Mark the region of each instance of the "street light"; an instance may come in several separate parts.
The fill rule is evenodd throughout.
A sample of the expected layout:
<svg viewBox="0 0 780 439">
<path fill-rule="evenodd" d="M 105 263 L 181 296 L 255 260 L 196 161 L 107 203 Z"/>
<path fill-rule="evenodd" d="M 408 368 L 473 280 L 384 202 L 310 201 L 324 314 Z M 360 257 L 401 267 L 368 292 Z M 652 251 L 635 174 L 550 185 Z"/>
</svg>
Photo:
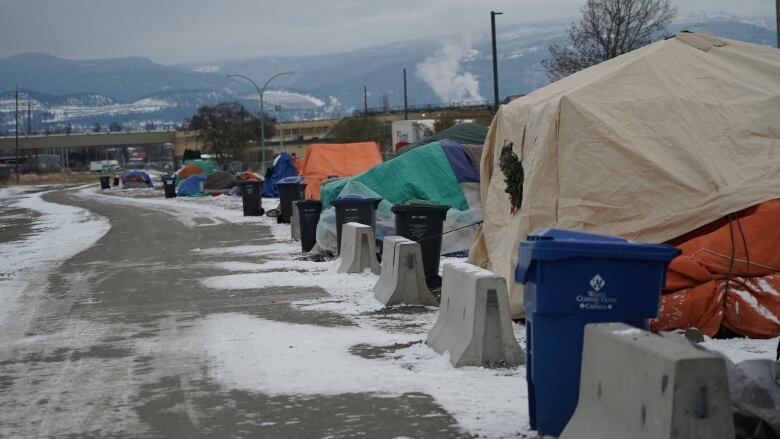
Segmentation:
<svg viewBox="0 0 780 439">
<path fill-rule="evenodd" d="M 263 94 L 266 88 L 272 80 L 280 76 L 293 74 L 295 72 L 282 72 L 273 76 L 266 81 L 261 89 L 253 80 L 246 76 L 238 74 L 230 74 L 226 75 L 227 78 L 231 78 L 235 77 L 242 78 L 250 82 L 256 89 L 259 95 L 260 103 L 261 132 L 261 149 L 263 161 L 263 165 L 265 166 L 265 158 L 264 135 L 264 123 L 265 119 Z"/>
<path fill-rule="evenodd" d="M 497 60 L 496 36 L 495 25 L 495 15 L 502 15 L 502 12 L 491 11 L 491 23 L 492 45 L 493 67 L 494 96 L 494 111 L 498 111 L 499 101 L 498 81 Z"/>
</svg>

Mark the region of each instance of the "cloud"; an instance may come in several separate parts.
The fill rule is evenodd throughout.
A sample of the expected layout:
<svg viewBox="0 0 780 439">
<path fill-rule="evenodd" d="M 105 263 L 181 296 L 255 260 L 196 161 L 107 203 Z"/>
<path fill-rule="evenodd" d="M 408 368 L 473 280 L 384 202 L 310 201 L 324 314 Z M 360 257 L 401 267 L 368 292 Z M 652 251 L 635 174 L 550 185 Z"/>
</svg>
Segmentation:
<svg viewBox="0 0 780 439">
<path fill-rule="evenodd" d="M 461 60 L 468 55 L 473 55 L 473 51 L 468 44 L 451 44 L 444 45 L 438 52 L 419 63 L 416 67 L 416 76 L 429 85 L 437 96 L 445 103 L 458 103 L 484 101 L 479 92 L 479 85 L 478 76 L 468 72 L 461 72 Z"/>
</svg>

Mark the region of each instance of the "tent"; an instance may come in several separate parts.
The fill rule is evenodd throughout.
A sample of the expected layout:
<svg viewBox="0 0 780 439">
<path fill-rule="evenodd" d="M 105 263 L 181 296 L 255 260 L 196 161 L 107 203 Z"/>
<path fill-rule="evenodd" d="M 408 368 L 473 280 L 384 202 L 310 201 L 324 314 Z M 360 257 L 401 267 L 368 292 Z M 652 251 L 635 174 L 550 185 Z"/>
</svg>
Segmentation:
<svg viewBox="0 0 780 439">
<path fill-rule="evenodd" d="M 683 33 L 584 70 L 502 106 L 491 123 L 481 162 L 481 198 L 486 221 L 469 255 L 470 261 L 505 277 L 510 285 L 510 306 L 514 317 L 524 316 L 522 287 L 512 281 L 519 242 L 538 227 L 555 227 L 615 235 L 639 241 L 660 242 L 671 240 L 727 215 L 780 196 L 780 53 L 777 49 L 721 39 L 705 34 Z M 516 213 L 506 192 L 505 178 L 498 164 L 504 145 L 517 154 L 524 171 L 522 203 Z"/>
<path fill-rule="evenodd" d="M 459 210 L 479 207 L 479 200 L 472 197 L 471 206 L 466 194 L 469 191 L 460 185 L 479 182 L 478 170 L 462 147 L 456 143 L 448 140 L 443 140 L 415 149 L 409 153 L 380 164 L 359 175 L 326 183 L 321 187 L 321 199 L 325 208 L 329 207 L 331 203 L 342 191 L 348 182 L 355 181 L 361 183 L 383 198 L 394 204 L 416 199 L 426 200 L 438 204 L 445 204 Z"/>
<path fill-rule="evenodd" d="M 127 171 L 122 176 L 122 181 L 123 187 L 128 188 L 139 188 L 154 187 L 154 186 L 148 173 L 141 171 Z"/>
<path fill-rule="evenodd" d="M 330 205 L 337 196 L 360 195 L 383 198 L 376 212 L 376 238 L 380 240 L 394 233 L 395 216 L 391 210 L 392 205 L 413 200 L 425 200 L 435 204 L 451 206 L 444 225 L 445 234 L 443 238 L 442 254 L 466 251 L 474 240 L 475 229 L 482 216 L 478 192 L 479 182 L 478 163 L 474 163 L 463 147 L 449 140 L 440 140 L 378 165 L 356 176 L 328 182 L 322 186 L 321 199 L 325 208 L 317 228 L 317 242 L 321 248 L 336 251 L 335 211 Z"/>
<path fill-rule="evenodd" d="M 286 152 L 281 152 L 274 162 L 271 178 L 266 178 L 263 184 L 263 197 L 274 198 L 279 197 L 279 192 L 276 183 L 283 178 L 297 175 L 296 165 L 293 158 Z"/>
<path fill-rule="evenodd" d="M 200 196 L 204 195 L 204 187 L 207 177 L 205 174 L 195 174 L 182 181 L 179 185 L 177 192 L 177 196 Z"/>
<path fill-rule="evenodd" d="M 488 128 L 474 123 L 465 123 L 457 124 L 434 135 L 410 144 L 404 146 L 400 149 L 399 154 L 404 154 L 418 147 L 429 144 L 436 141 L 444 139 L 448 139 L 462 145 L 483 145 L 487 136 Z"/>
<path fill-rule="evenodd" d="M 211 161 L 200 159 L 195 159 L 191 160 L 184 161 L 184 166 L 190 165 L 194 165 L 200 167 L 204 172 L 209 173 L 216 171 L 218 169 L 216 164 Z"/>
<path fill-rule="evenodd" d="M 207 175 L 204 185 L 205 190 L 217 191 L 226 190 L 236 186 L 236 177 L 230 173 L 225 171 L 215 171 Z"/>
<path fill-rule="evenodd" d="M 189 164 L 181 168 L 177 173 L 179 181 L 185 180 L 193 175 L 200 174 L 204 174 L 207 172 L 197 164 Z"/>
<path fill-rule="evenodd" d="M 312 144 L 306 149 L 301 173 L 305 178 L 307 184 L 306 193 L 307 198 L 320 199 L 320 184 L 330 177 L 342 177 L 353 176 L 369 169 L 383 161 L 378 144 L 374 142 L 360 142 L 358 143 L 332 144 Z"/>
</svg>

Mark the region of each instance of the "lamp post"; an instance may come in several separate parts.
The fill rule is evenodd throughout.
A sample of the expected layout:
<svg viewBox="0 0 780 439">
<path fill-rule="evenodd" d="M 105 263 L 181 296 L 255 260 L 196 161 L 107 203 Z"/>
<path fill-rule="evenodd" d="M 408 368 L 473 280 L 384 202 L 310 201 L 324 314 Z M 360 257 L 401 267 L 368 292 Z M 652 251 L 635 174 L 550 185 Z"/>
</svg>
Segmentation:
<svg viewBox="0 0 780 439">
<path fill-rule="evenodd" d="M 255 88 L 259 95 L 260 103 L 261 139 L 261 150 L 263 161 L 263 166 L 265 166 L 265 157 L 264 134 L 264 124 L 265 120 L 264 105 L 263 95 L 266 88 L 272 80 L 280 76 L 293 74 L 295 72 L 282 72 L 273 76 L 266 81 L 261 89 L 253 80 L 246 76 L 238 74 L 228 74 L 226 78 L 231 78 L 235 77 L 242 78 L 250 82 Z"/>
<path fill-rule="evenodd" d="M 492 50 L 494 93 L 494 111 L 498 111 L 499 101 L 498 81 L 497 60 L 496 36 L 495 25 L 495 15 L 502 15 L 502 12 L 491 11 L 491 23 L 492 45 Z"/>
</svg>

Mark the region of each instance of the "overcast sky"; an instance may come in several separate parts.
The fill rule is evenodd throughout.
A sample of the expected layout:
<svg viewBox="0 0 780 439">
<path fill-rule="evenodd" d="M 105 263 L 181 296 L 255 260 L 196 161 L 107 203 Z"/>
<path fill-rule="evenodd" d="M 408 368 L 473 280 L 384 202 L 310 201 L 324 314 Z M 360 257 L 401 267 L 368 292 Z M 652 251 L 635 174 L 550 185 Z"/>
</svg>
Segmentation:
<svg viewBox="0 0 780 439">
<path fill-rule="evenodd" d="M 498 20 L 499 26 L 512 23 L 553 19 L 570 19 L 577 16 L 579 7 L 585 0 L 236 0 L 0 0 L 0 57 L 26 52 L 41 52 L 73 59 L 142 56 L 164 64 L 247 58 L 258 55 L 327 53 L 401 40 L 457 33 L 469 33 L 489 30 L 489 10 L 505 12 Z M 724 12 L 747 17 L 774 16 L 774 0 L 673 0 L 681 15 L 703 12 Z"/>
</svg>

